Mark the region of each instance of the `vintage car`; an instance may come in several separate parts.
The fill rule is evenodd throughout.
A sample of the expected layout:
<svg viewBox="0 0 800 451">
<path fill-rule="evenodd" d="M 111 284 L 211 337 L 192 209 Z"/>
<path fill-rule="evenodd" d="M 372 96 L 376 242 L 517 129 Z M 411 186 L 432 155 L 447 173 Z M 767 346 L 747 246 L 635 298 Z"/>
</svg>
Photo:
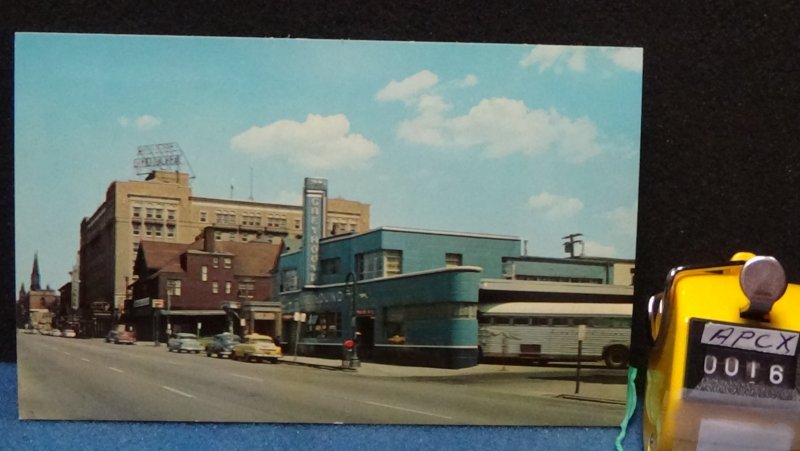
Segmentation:
<svg viewBox="0 0 800 451">
<path fill-rule="evenodd" d="M 219 358 L 222 358 L 231 354 L 233 347 L 241 342 L 240 336 L 230 333 L 223 333 L 214 336 L 212 341 L 211 341 L 206 345 L 205 350 L 208 357 L 212 357 L 214 355 Z"/>
<path fill-rule="evenodd" d="M 190 333 L 172 333 L 168 339 L 167 348 L 169 352 L 177 351 L 176 352 L 198 353 L 205 350 L 198 340 L 197 335 Z"/>
<path fill-rule="evenodd" d="M 265 335 L 255 334 L 245 335 L 243 342 L 234 346 L 230 355 L 230 359 L 237 360 L 252 361 L 254 360 L 259 361 L 268 360 L 273 363 L 277 363 L 279 358 L 282 357 L 282 352 L 280 347 L 276 345 L 271 337 Z"/>
<path fill-rule="evenodd" d="M 72 329 L 64 329 L 62 332 L 62 336 L 66 338 L 76 338 L 76 332 Z"/>
<path fill-rule="evenodd" d="M 110 330 L 105 339 L 106 343 L 123 344 L 121 343 L 133 345 L 136 341 L 136 334 L 132 331 L 126 330 L 122 327 Z"/>
</svg>

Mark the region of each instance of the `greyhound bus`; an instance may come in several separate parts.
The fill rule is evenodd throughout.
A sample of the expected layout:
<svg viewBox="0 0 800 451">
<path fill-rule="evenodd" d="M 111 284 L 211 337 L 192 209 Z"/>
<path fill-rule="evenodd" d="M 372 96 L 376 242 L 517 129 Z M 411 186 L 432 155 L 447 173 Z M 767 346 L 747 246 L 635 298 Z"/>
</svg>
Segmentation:
<svg viewBox="0 0 800 451">
<path fill-rule="evenodd" d="M 585 333 L 581 347 L 581 361 L 604 361 L 608 368 L 625 368 L 628 363 L 630 343 L 632 305 L 619 303 L 517 302 L 508 302 L 479 305 L 478 311 L 480 360 L 484 362 L 523 363 L 546 363 L 552 361 L 577 361 L 579 332 Z"/>
</svg>

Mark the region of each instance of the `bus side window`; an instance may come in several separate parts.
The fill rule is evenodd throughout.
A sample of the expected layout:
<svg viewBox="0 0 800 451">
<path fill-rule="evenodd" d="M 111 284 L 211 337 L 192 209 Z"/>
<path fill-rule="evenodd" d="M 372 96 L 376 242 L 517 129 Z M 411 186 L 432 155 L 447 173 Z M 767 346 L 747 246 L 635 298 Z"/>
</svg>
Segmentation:
<svg viewBox="0 0 800 451">
<path fill-rule="evenodd" d="M 512 324 L 515 325 L 529 325 L 530 321 L 530 319 L 526 317 L 514 317 L 513 320 Z"/>
<path fill-rule="evenodd" d="M 493 320 L 493 324 L 496 325 L 506 325 L 510 324 L 510 318 L 506 317 L 494 317 Z"/>
<path fill-rule="evenodd" d="M 579 325 L 588 325 L 589 321 L 589 319 L 587 318 L 572 318 L 572 325 L 576 326 Z"/>
<path fill-rule="evenodd" d="M 491 324 L 491 317 L 482 315 L 479 315 L 478 318 L 478 323 L 481 324 Z"/>
<path fill-rule="evenodd" d="M 570 321 L 570 318 L 558 317 L 560 318 L 552 318 L 552 325 L 555 326 L 568 326 Z"/>
<path fill-rule="evenodd" d="M 531 318 L 531 324 L 534 326 L 545 326 L 549 325 L 549 318 L 541 317 L 535 317 Z"/>
</svg>

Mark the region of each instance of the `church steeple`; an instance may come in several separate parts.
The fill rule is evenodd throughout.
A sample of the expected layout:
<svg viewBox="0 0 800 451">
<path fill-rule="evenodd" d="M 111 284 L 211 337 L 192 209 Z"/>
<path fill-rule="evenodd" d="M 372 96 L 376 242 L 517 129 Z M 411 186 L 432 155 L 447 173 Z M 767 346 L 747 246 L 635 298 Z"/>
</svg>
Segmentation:
<svg viewBox="0 0 800 451">
<path fill-rule="evenodd" d="M 37 290 L 41 290 L 40 283 L 40 278 L 38 260 L 38 252 L 35 254 L 32 272 L 31 275 L 31 279 L 30 290 L 32 291 Z"/>
</svg>

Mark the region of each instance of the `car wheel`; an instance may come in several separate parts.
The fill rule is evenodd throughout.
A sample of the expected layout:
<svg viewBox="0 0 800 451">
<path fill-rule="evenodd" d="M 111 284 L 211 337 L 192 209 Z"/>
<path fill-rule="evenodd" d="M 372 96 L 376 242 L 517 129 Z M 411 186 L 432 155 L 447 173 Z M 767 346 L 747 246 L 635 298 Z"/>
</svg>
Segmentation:
<svg viewBox="0 0 800 451">
<path fill-rule="evenodd" d="M 208 357 L 212 357 L 212 353 L 210 351 L 206 351 L 207 358 Z"/>
<path fill-rule="evenodd" d="M 230 355 L 230 359 L 235 361 L 235 360 L 239 359 L 238 358 L 235 352 L 232 352 Z"/>
<path fill-rule="evenodd" d="M 221 353 L 217 353 L 216 357 L 217 355 L 217 358 L 223 359 L 222 358 L 225 356 Z"/>
</svg>

